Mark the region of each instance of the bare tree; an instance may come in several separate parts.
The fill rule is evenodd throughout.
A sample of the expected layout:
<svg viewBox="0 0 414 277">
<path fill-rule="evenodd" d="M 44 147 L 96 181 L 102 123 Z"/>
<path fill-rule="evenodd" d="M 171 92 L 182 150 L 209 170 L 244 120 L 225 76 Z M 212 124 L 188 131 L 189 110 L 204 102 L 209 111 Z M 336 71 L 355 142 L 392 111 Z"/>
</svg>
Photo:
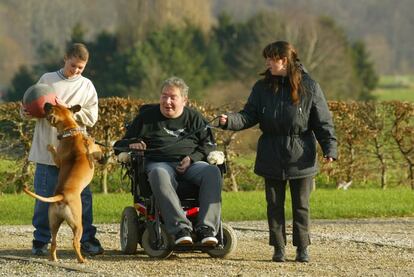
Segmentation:
<svg viewBox="0 0 414 277">
<path fill-rule="evenodd" d="M 121 41 L 124 46 L 131 46 L 138 41 L 143 39 L 147 33 L 163 27 L 166 25 L 183 26 L 190 22 L 195 25 L 206 31 L 210 29 L 213 20 L 211 12 L 210 0 L 203 1 L 181 0 L 154 0 L 150 1 L 144 0 L 120 0 L 117 5 L 118 21 L 118 31 Z"/>
<path fill-rule="evenodd" d="M 406 163 L 408 170 L 408 177 L 411 187 L 414 191 L 414 129 L 413 125 L 414 117 L 414 107 L 411 103 L 395 101 L 391 103 L 393 110 L 394 120 L 391 132 L 392 136 L 396 143 Z"/>
</svg>

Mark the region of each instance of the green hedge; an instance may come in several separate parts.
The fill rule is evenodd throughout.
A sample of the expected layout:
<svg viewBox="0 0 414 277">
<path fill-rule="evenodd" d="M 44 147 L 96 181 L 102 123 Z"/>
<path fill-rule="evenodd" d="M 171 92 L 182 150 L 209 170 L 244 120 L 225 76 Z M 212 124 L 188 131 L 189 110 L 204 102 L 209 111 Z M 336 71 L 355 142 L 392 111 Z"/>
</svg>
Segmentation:
<svg viewBox="0 0 414 277">
<path fill-rule="evenodd" d="M 379 187 L 396 186 L 408 186 L 414 189 L 414 103 L 396 101 L 388 102 L 354 102 L 332 101 L 328 103 L 333 115 L 338 141 L 339 158 L 337 162 L 327 165 L 320 162 L 322 174 L 317 177 L 317 186 L 333 186 L 343 181 L 353 181 L 352 187 L 375 186 Z M 23 121 L 18 114 L 19 102 L 0 104 L 0 192 L 19 192 L 24 184 L 32 184 L 33 167 L 27 160 L 35 121 Z M 99 119 L 96 125 L 88 131 L 99 141 L 109 146 L 124 134 L 125 130 L 124 123 L 132 120 L 143 101 L 138 99 L 114 98 L 99 99 Z M 252 173 L 254 153 L 250 154 L 247 159 L 236 155 L 239 143 L 237 134 L 228 131 L 216 130 L 217 143 L 225 152 L 234 178 L 225 178 L 225 189 L 234 190 L 235 179 L 239 190 L 255 190 L 263 187 L 263 181 Z M 104 166 L 98 166 L 94 182 L 96 190 L 121 191 L 128 189 L 126 185 L 121 185 L 119 167 L 114 160 L 113 153 L 110 147 L 103 147 L 108 161 Z M 193 102 L 191 105 L 202 112 L 207 118 L 212 119 L 229 107 L 213 107 L 206 105 L 202 106 Z"/>
</svg>

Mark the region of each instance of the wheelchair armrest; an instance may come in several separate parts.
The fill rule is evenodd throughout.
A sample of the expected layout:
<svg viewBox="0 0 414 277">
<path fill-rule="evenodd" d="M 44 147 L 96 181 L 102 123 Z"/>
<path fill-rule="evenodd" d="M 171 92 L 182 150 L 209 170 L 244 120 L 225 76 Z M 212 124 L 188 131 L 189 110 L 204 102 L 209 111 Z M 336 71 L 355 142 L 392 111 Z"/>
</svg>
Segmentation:
<svg viewBox="0 0 414 277">
<path fill-rule="evenodd" d="M 136 176 L 137 188 L 140 190 L 136 192 L 141 196 L 148 197 L 152 195 L 152 193 L 151 188 L 148 179 L 147 175 L 145 171 L 145 161 L 144 156 L 142 152 L 132 152 L 131 155 L 131 159 L 133 164 L 136 171 Z"/>
<path fill-rule="evenodd" d="M 217 165 L 216 166 L 220 169 L 221 175 L 222 176 L 223 176 L 227 173 L 227 169 L 226 162 L 221 163 L 223 164 Z"/>
</svg>

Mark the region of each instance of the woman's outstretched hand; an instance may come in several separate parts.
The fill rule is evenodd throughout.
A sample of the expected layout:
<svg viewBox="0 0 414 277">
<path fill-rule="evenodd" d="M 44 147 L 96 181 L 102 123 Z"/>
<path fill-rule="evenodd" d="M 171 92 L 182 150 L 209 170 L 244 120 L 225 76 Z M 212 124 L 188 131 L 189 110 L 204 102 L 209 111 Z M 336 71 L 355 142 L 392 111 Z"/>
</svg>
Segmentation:
<svg viewBox="0 0 414 277">
<path fill-rule="evenodd" d="M 325 156 L 324 158 L 324 162 L 327 163 L 333 162 L 335 159 L 329 156 Z"/>
<path fill-rule="evenodd" d="M 225 126 L 227 124 L 227 120 L 228 116 L 225 114 L 221 114 L 219 118 L 219 125 L 221 126 Z"/>
</svg>

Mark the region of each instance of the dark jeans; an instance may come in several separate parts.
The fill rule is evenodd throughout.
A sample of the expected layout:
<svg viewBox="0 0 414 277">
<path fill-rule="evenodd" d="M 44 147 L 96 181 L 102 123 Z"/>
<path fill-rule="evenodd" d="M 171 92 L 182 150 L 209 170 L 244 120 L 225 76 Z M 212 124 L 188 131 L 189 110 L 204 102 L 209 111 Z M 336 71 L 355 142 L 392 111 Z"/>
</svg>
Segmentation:
<svg viewBox="0 0 414 277">
<path fill-rule="evenodd" d="M 309 210 L 309 201 L 312 185 L 313 176 L 304 178 L 289 180 L 292 203 L 293 227 L 293 246 L 304 247 L 310 245 L 309 225 L 310 221 Z M 285 196 L 287 180 L 281 180 L 269 179 L 265 178 L 265 185 L 267 205 L 267 213 L 269 229 L 269 243 L 270 245 L 282 247 L 286 245 L 286 234 L 285 211 L 284 207 L 285 201 Z"/>
<path fill-rule="evenodd" d="M 180 200 L 175 192 L 179 184 L 176 179 L 177 175 L 175 168 L 178 164 L 177 162 L 151 162 L 146 163 L 146 170 L 148 173 L 148 179 L 154 195 L 158 202 L 161 214 L 163 218 L 168 233 L 173 235 L 184 228 L 192 230 L 192 223 L 187 219 L 181 206 Z M 195 229 L 202 226 L 207 226 L 212 228 L 214 234 L 217 234 L 220 222 L 221 208 L 221 193 L 222 181 L 220 171 L 217 166 L 214 166 L 202 161 L 199 161 L 192 164 L 181 177 L 184 180 L 199 187 L 199 200 L 200 208 Z"/>
<path fill-rule="evenodd" d="M 56 166 L 41 164 L 37 164 L 36 167 L 34 179 L 34 185 L 35 193 L 42 196 L 49 197 L 54 195 L 55 189 L 57 183 L 59 170 Z M 36 199 L 35 202 L 34 213 L 32 221 L 35 231 L 33 232 L 34 240 L 40 241 L 46 243 L 50 243 L 51 236 L 49 227 L 48 212 L 49 204 Z M 96 231 L 96 227 L 92 225 L 93 218 L 92 203 L 92 194 L 88 185 L 81 193 L 82 207 L 82 213 L 83 235 L 82 234 L 81 243 L 87 241 L 95 237 Z"/>
</svg>

